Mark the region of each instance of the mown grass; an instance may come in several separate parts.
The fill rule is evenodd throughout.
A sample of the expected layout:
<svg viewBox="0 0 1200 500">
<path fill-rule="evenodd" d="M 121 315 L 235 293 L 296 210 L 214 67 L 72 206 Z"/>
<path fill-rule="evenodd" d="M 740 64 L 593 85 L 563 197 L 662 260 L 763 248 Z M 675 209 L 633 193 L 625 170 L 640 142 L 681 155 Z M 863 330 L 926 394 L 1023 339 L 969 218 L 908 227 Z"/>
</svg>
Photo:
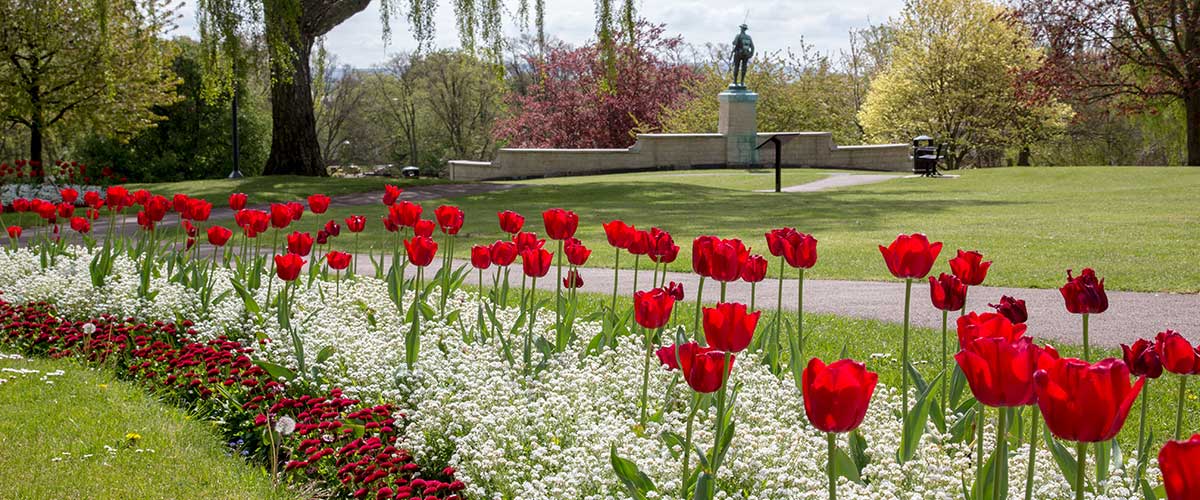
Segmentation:
<svg viewBox="0 0 1200 500">
<path fill-rule="evenodd" d="M 705 169 L 707 170 L 665 171 L 612 174 L 600 176 L 585 176 L 550 178 L 514 181 L 518 184 L 567 186 L 589 184 L 599 182 L 640 183 L 666 183 L 707 187 L 719 187 L 731 190 L 753 191 L 760 190 L 774 190 L 775 169 Z M 831 173 L 847 173 L 854 174 L 862 172 L 809 169 L 784 169 L 781 173 L 781 185 L 785 188 L 819 180 Z"/>
<path fill-rule="evenodd" d="M 435 178 L 403 179 L 380 177 L 346 178 L 326 178 L 288 175 L 284 176 L 260 176 L 235 179 L 211 179 L 162 183 L 128 184 L 129 190 L 146 189 L 168 197 L 176 193 L 184 193 L 192 197 L 205 199 L 219 206 L 225 206 L 230 193 L 242 192 L 250 195 L 250 204 L 302 200 L 312 193 L 323 193 L 330 196 L 382 190 L 384 185 L 391 184 L 406 187 L 445 183 L 450 181 Z"/>
<path fill-rule="evenodd" d="M 107 371 L 86 368 L 73 362 L 32 359 L 26 360 L 0 360 L 0 368 L 39 370 L 39 374 L 15 375 L 11 372 L 0 372 L 8 381 L 0 385 L 0 498 L 22 499 L 81 498 L 96 499 L 275 499 L 296 498 L 273 486 L 265 473 L 228 452 L 208 423 L 189 419 L 183 412 L 154 400 L 143 388 L 116 379 Z M 138 440 L 127 439 L 128 432 L 141 436 Z M 60 376 L 44 376 L 57 370 L 65 372 Z M 111 453 L 105 449 L 106 445 L 117 450 Z"/>
<path fill-rule="evenodd" d="M 923 232 L 946 245 L 941 260 L 952 257 L 956 248 L 976 249 L 995 262 L 988 278 L 988 285 L 1047 288 L 1062 286 L 1066 269 L 1095 268 L 1111 290 L 1197 292 L 1200 286 L 1200 254 L 1200 168 L 1075 167 L 1069 168 L 1007 168 L 962 171 L 959 179 L 908 178 L 823 192 L 774 194 L 727 187 L 723 176 L 670 177 L 655 173 L 540 180 L 530 187 L 424 203 L 427 219 L 440 203 L 460 205 L 467 214 L 462 234 L 469 244 L 488 243 L 502 237 L 494 213 L 509 208 L 527 216 L 526 229 L 543 232 L 540 214 L 545 208 L 562 207 L 577 211 L 581 220 L 577 236 L 593 249 L 593 262 L 611 263 L 613 250 L 607 245 L 601 223 L 617 218 L 642 227 L 658 226 L 672 232 L 682 251 L 672 270 L 689 271 L 691 238 L 703 234 L 742 238 L 758 252 L 765 252 L 764 232 L 774 227 L 793 226 L 818 237 L 820 260 L 808 275 L 814 278 L 868 280 L 890 279 L 877 248 L 902 232 Z M 369 215 L 362 245 L 390 246 L 393 240 L 377 222 L 383 207 L 334 208 L 325 218 L 341 219 L 353 213 Z M 618 180 L 640 175 L 651 176 L 656 181 Z"/>
</svg>

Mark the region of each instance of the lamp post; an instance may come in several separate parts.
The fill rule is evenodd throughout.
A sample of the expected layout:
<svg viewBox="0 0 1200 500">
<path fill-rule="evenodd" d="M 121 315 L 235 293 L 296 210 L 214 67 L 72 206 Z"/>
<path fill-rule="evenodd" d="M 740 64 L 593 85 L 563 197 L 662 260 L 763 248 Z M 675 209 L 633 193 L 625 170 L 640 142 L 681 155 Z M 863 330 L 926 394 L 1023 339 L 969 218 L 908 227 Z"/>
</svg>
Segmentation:
<svg viewBox="0 0 1200 500">
<path fill-rule="evenodd" d="M 240 148 L 238 126 L 238 110 L 239 104 L 237 86 L 235 81 L 232 96 L 232 120 L 231 124 L 232 142 L 232 151 L 233 169 L 228 176 L 229 179 L 243 178 L 243 174 L 240 170 Z"/>
</svg>

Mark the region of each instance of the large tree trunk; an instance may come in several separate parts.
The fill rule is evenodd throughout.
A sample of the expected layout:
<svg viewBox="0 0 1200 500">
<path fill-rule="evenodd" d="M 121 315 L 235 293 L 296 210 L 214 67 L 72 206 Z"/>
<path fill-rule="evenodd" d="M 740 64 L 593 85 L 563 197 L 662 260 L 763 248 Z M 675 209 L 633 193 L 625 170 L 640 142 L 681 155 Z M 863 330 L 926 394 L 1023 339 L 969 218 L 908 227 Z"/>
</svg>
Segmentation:
<svg viewBox="0 0 1200 500">
<path fill-rule="evenodd" d="M 1186 91 L 1184 101 L 1186 112 L 1186 138 L 1187 152 L 1186 165 L 1191 166 L 1200 166 L 1200 88 L 1192 88 Z"/>
<path fill-rule="evenodd" d="M 322 157 L 316 127 L 311 90 L 311 72 L 309 58 L 315 38 L 302 33 L 293 48 L 297 57 L 292 63 L 294 71 L 289 78 L 280 78 L 286 75 L 274 75 L 271 88 L 272 104 L 272 142 L 269 156 L 264 169 L 266 175 L 290 174 L 316 176 L 328 176 Z"/>
<path fill-rule="evenodd" d="M 295 24 L 295 32 L 287 35 L 295 58 L 291 66 L 293 70 L 291 75 L 272 74 L 272 145 L 264 171 L 265 175 L 294 174 L 316 176 L 328 176 L 321 154 L 312 102 L 310 56 L 314 40 L 367 6 L 370 0 L 300 0 L 300 14 Z M 296 14 L 270 9 L 264 13 L 269 29 L 289 30 L 288 23 L 278 17 Z"/>
<path fill-rule="evenodd" d="M 30 153 L 29 160 L 39 162 L 40 165 L 43 160 L 43 131 L 39 124 L 28 127 L 30 128 Z"/>
</svg>

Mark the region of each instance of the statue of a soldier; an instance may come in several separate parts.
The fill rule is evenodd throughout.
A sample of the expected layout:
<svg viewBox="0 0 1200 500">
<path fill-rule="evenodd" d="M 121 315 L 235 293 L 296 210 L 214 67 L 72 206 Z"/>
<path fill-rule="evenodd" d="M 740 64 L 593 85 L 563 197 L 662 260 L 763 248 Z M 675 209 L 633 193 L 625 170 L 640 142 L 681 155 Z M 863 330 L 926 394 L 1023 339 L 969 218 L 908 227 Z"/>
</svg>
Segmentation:
<svg viewBox="0 0 1200 500">
<path fill-rule="evenodd" d="M 740 26 L 740 33 L 734 38 L 732 51 L 733 61 L 733 83 L 730 87 L 739 88 L 745 88 L 745 76 L 748 63 L 754 54 L 754 45 L 751 36 L 747 34 L 748 27 L 745 23 Z"/>
</svg>

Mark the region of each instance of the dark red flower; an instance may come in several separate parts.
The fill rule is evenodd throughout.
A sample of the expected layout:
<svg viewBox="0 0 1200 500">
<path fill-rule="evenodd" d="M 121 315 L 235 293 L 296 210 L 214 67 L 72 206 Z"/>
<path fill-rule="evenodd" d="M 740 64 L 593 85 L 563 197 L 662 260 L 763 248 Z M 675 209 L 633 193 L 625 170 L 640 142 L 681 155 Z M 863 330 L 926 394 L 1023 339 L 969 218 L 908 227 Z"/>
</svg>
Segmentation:
<svg viewBox="0 0 1200 500">
<path fill-rule="evenodd" d="M 955 356 L 977 400 L 985 405 L 995 407 L 1012 407 L 1032 404 L 1037 400 L 1032 376 L 1038 368 L 1039 350 L 1029 337 L 1023 337 L 1011 342 L 1001 337 L 981 337 L 973 340 Z"/>
<path fill-rule="evenodd" d="M 510 234 L 515 234 L 521 231 L 522 228 L 525 221 L 524 217 L 518 213 L 510 210 L 505 210 L 498 213 L 499 225 L 503 232 Z"/>
<path fill-rule="evenodd" d="M 552 208 L 543 212 L 543 220 L 548 237 L 555 240 L 563 240 L 573 237 L 577 229 L 579 221 L 578 215 L 571 211 L 559 208 Z"/>
<path fill-rule="evenodd" d="M 491 264 L 490 248 L 488 246 L 480 245 L 474 245 L 471 250 L 471 262 L 473 267 L 480 270 L 487 269 Z"/>
<path fill-rule="evenodd" d="M 760 255 L 752 255 L 747 258 L 741 271 L 741 279 L 746 282 L 751 283 L 761 282 L 765 278 L 767 270 L 767 262 L 765 258 Z"/>
<path fill-rule="evenodd" d="M 132 194 L 132 198 L 136 204 L 142 205 L 144 206 L 147 202 L 153 195 L 151 192 L 145 189 L 138 189 Z"/>
<path fill-rule="evenodd" d="M 1071 269 L 1067 271 L 1068 279 L 1066 284 L 1059 289 L 1065 301 L 1066 308 L 1069 312 L 1077 314 L 1097 314 L 1105 312 L 1108 307 L 1108 300 L 1104 288 L 1104 279 L 1097 279 L 1094 270 L 1085 267 L 1079 277 L 1072 277 Z"/>
<path fill-rule="evenodd" d="M 197 198 L 195 198 L 190 200 L 187 206 L 185 217 L 200 222 L 207 221 L 211 214 L 212 204 L 206 200 Z"/>
<path fill-rule="evenodd" d="M 1194 373 L 1200 366 L 1200 358 L 1190 342 L 1177 332 L 1169 329 L 1156 335 L 1155 348 L 1164 368 L 1171 373 L 1186 375 Z"/>
<path fill-rule="evenodd" d="M 721 239 L 713 244 L 709 264 L 708 276 L 718 281 L 727 282 L 735 281 L 741 277 L 741 270 L 749 256 L 749 252 L 740 239 Z"/>
<path fill-rule="evenodd" d="M 769 250 L 772 255 L 779 257 L 784 257 L 790 267 L 807 269 L 815 265 L 817 258 L 817 240 L 808 234 L 799 232 L 792 228 L 786 227 L 769 231 L 766 235 Z"/>
<path fill-rule="evenodd" d="M 985 279 L 992 261 L 982 262 L 982 255 L 976 251 L 964 251 L 960 249 L 957 252 L 957 256 L 949 260 L 949 264 L 951 268 L 953 275 L 957 277 L 965 284 L 969 286 L 979 286 Z"/>
<path fill-rule="evenodd" d="M 328 209 L 331 201 L 330 197 L 324 194 L 311 194 L 307 199 L 308 206 L 310 211 L 315 214 L 324 214 Z"/>
<path fill-rule="evenodd" d="M 86 218 L 82 217 L 73 217 L 70 221 L 70 227 L 75 231 L 82 234 L 87 233 L 91 231 L 91 225 L 90 221 Z"/>
<path fill-rule="evenodd" d="M 60 196 L 63 202 L 73 204 L 77 201 L 79 195 L 78 191 L 72 188 L 64 188 L 60 190 Z"/>
<path fill-rule="evenodd" d="M 843 359 L 828 365 L 818 358 L 812 358 L 803 372 L 802 379 L 802 390 L 806 415 L 813 426 L 824 432 L 840 433 L 854 430 L 862 423 L 878 380 L 878 375 L 866 369 L 864 364 L 850 359 Z"/>
<path fill-rule="evenodd" d="M 313 238 L 308 232 L 293 232 L 286 237 L 288 251 L 290 253 L 302 256 L 306 256 L 310 253 L 313 243 Z"/>
<path fill-rule="evenodd" d="M 761 312 L 748 313 L 747 307 L 740 303 L 718 303 L 715 308 L 703 308 L 703 327 L 707 344 L 718 350 L 737 353 L 745 349 L 750 343 L 755 331 Z"/>
<path fill-rule="evenodd" d="M 419 235 L 404 241 L 404 243 L 410 263 L 419 267 L 424 267 L 429 265 L 432 261 L 436 253 L 438 246 L 436 242 L 428 237 Z"/>
<path fill-rule="evenodd" d="M 1164 367 L 1158 351 L 1155 347 L 1155 343 L 1146 339 L 1139 339 L 1131 345 L 1121 344 L 1123 352 L 1123 360 L 1129 368 L 1133 376 L 1145 376 L 1152 379 L 1158 378 L 1162 375 Z"/>
<path fill-rule="evenodd" d="M 692 268 L 695 273 L 703 277 L 709 277 L 710 273 L 713 247 L 720 239 L 714 236 L 704 235 L 698 237 L 693 240 L 692 251 Z"/>
<path fill-rule="evenodd" d="M 517 245 L 518 253 L 522 253 L 528 250 L 536 249 L 540 249 L 545 245 L 545 240 L 542 240 L 537 237 L 536 233 L 528 232 L 521 232 L 514 235 L 513 242 Z"/>
<path fill-rule="evenodd" d="M 931 302 L 935 308 L 945 311 L 958 311 L 962 309 L 965 303 L 967 287 L 957 276 L 941 273 L 936 280 L 933 276 L 929 276 L 929 280 L 931 292 Z"/>
<path fill-rule="evenodd" d="M 1120 360 L 1111 358 L 1092 364 L 1078 359 L 1062 358 L 1035 373 L 1034 379 L 1039 407 L 1050 430 L 1058 438 L 1071 441 L 1092 442 L 1109 441 L 1119 432 L 1145 381 L 1143 377 L 1131 384 L 1129 368 Z"/>
<path fill-rule="evenodd" d="M 14 211 L 20 213 L 28 212 L 30 209 L 30 200 L 23 198 L 17 198 L 12 201 L 12 206 Z"/>
<path fill-rule="evenodd" d="M 536 278 L 545 276 L 550 268 L 552 261 L 552 254 L 544 249 L 538 248 L 533 248 L 520 252 L 522 268 L 526 276 Z"/>
<path fill-rule="evenodd" d="M 669 368 L 680 370 L 690 387 L 698 393 L 711 393 L 720 389 L 724 380 L 732 370 L 735 356 L 731 355 L 728 366 L 725 362 L 726 353 L 707 347 L 699 346 L 695 341 L 680 345 L 674 345 L 658 349 L 656 353 L 661 362 Z"/>
<path fill-rule="evenodd" d="M 276 255 L 274 258 L 276 265 L 276 273 L 281 280 L 290 281 L 297 279 L 305 262 L 299 255 L 291 253 L 283 255 Z"/>
<path fill-rule="evenodd" d="M 634 297 L 635 320 L 641 327 L 649 329 L 657 329 L 665 326 L 670 319 L 675 300 L 667 291 L 661 288 L 656 288 L 649 290 L 635 292 Z"/>
<path fill-rule="evenodd" d="M 573 289 L 582 287 L 584 283 L 583 279 L 576 269 L 571 269 L 563 279 L 563 286 L 569 289 Z"/>
<path fill-rule="evenodd" d="M 630 242 L 626 250 L 633 255 L 646 255 L 650 253 L 653 243 L 650 233 L 647 231 L 633 229 Z"/>
<path fill-rule="evenodd" d="M 653 262 L 665 262 L 673 261 L 678 253 L 678 247 L 674 242 L 672 236 L 668 232 L 656 227 L 652 227 L 649 233 L 650 238 L 648 255 Z"/>
<path fill-rule="evenodd" d="M 1027 322 L 1028 314 L 1025 301 L 1020 299 L 1016 299 L 1010 296 L 1003 295 L 998 304 L 989 304 L 989 306 L 995 309 L 1000 314 L 1006 317 L 1014 324 Z"/>
<path fill-rule="evenodd" d="M 615 220 L 602 224 L 609 244 L 615 248 L 622 249 L 627 249 L 632 242 L 634 235 L 635 228 L 620 220 Z"/>
<path fill-rule="evenodd" d="M 177 193 L 172 196 L 172 209 L 177 213 L 186 218 L 187 216 L 188 208 L 191 198 L 185 194 Z"/>
<path fill-rule="evenodd" d="M 382 200 L 382 204 L 389 206 L 394 205 L 402 193 L 403 190 L 397 186 L 393 185 L 385 185 L 384 188 L 385 191 Z"/>
<path fill-rule="evenodd" d="M 74 216 L 75 207 L 71 204 L 63 202 L 57 205 L 57 212 L 59 218 L 68 219 Z"/>
<path fill-rule="evenodd" d="M 591 250 L 589 249 L 581 243 L 569 243 L 565 245 L 564 252 L 570 264 L 576 266 L 584 266 L 591 254 Z"/>
<path fill-rule="evenodd" d="M 443 205 L 435 209 L 435 216 L 441 231 L 445 234 L 454 235 L 460 231 L 463 225 L 465 216 L 462 210 L 458 206 Z"/>
<path fill-rule="evenodd" d="M 331 251 L 326 254 L 327 263 L 331 269 L 338 270 L 343 270 L 350 266 L 351 259 L 351 255 L 348 253 L 337 251 Z"/>
<path fill-rule="evenodd" d="M 389 209 L 389 218 L 394 222 L 400 225 L 413 228 L 420 219 L 423 211 L 423 206 L 405 200 L 390 206 Z"/>
<path fill-rule="evenodd" d="M 489 248 L 492 263 L 498 266 L 503 267 L 507 266 L 513 263 L 518 255 L 517 246 L 515 243 L 504 241 L 496 241 Z"/>
<path fill-rule="evenodd" d="M 84 193 L 84 203 L 88 206 L 93 209 L 97 209 L 101 208 L 104 204 L 104 200 L 98 192 L 94 191 L 88 191 Z"/>
<path fill-rule="evenodd" d="M 248 196 L 244 193 L 234 193 L 229 196 L 229 200 L 228 200 L 230 208 L 235 211 L 239 211 L 245 208 L 248 200 Z"/>
<path fill-rule="evenodd" d="M 925 277 L 935 262 L 942 247 L 942 242 L 930 243 L 925 234 L 915 233 L 911 235 L 900 234 L 888 247 L 878 246 L 889 270 L 893 276 L 903 279 L 920 279 Z"/>
<path fill-rule="evenodd" d="M 217 247 L 221 247 L 225 245 L 232 236 L 232 231 L 222 226 L 210 226 L 207 230 L 207 237 L 210 244 Z"/>
<path fill-rule="evenodd" d="M 671 281 L 665 288 L 672 297 L 674 297 L 676 301 L 683 301 L 685 297 L 685 293 L 684 288 L 682 284 Z"/>
<path fill-rule="evenodd" d="M 780 257 L 785 256 L 787 249 L 789 245 L 788 238 L 799 233 L 796 229 L 788 227 L 773 229 L 765 234 L 769 251 L 773 256 Z"/>
<path fill-rule="evenodd" d="M 1200 494 L 1200 434 L 1196 434 L 1186 441 L 1168 441 L 1161 449 L 1158 455 L 1159 467 L 1163 476 L 1163 484 L 1168 500 L 1196 500 Z"/>
<path fill-rule="evenodd" d="M 433 232 L 436 225 L 432 220 L 426 220 L 418 220 L 413 226 L 413 231 L 416 236 L 432 237 Z"/>
<path fill-rule="evenodd" d="M 292 212 L 285 204 L 275 203 L 270 204 L 270 220 L 271 226 L 277 229 L 282 229 L 287 227 L 292 221 Z"/>
<path fill-rule="evenodd" d="M 363 231 L 365 227 L 366 217 L 361 215 L 351 215 L 344 220 L 348 230 L 353 233 L 359 233 Z"/>
<path fill-rule="evenodd" d="M 286 203 L 286 205 L 291 214 L 292 221 L 297 221 L 301 219 L 304 212 L 304 204 L 297 201 L 293 201 Z"/>
<path fill-rule="evenodd" d="M 964 316 L 960 316 L 957 322 L 957 332 L 960 350 L 965 349 L 974 339 L 992 337 L 1001 338 L 1008 342 L 1014 342 L 1026 333 L 1026 324 L 1014 324 L 1005 317 L 996 313 L 987 313 L 979 314 L 972 312 Z"/>
<path fill-rule="evenodd" d="M 391 232 L 398 232 L 401 226 L 397 223 L 389 216 L 381 216 L 381 222 L 385 228 L 386 231 Z"/>
</svg>

